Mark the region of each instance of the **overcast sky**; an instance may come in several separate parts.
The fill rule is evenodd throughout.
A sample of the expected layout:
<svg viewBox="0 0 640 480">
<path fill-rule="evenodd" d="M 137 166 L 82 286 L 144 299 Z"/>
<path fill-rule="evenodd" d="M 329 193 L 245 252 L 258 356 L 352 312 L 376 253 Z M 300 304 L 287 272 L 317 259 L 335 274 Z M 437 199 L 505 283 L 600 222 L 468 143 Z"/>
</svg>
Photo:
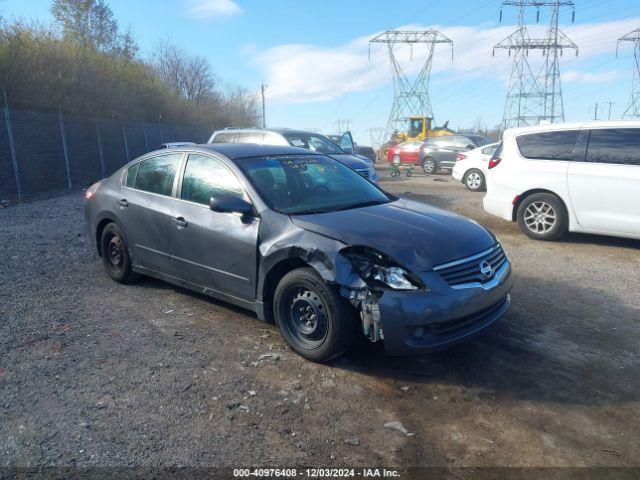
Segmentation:
<svg viewBox="0 0 640 480">
<path fill-rule="evenodd" d="M 437 124 L 449 120 L 453 128 L 469 126 L 480 116 L 490 127 L 501 121 L 512 60 L 503 49 L 492 56 L 492 46 L 514 31 L 517 14 L 512 7 L 505 7 L 502 24 L 498 22 L 501 3 L 497 0 L 431 1 L 402 2 L 375 0 L 109 0 L 110 4 L 122 26 L 131 25 L 145 55 L 162 39 L 167 39 L 193 52 L 208 57 L 220 79 L 257 92 L 262 81 L 267 84 L 267 120 L 270 125 L 318 129 L 332 134 L 337 119 L 350 119 L 358 143 L 369 143 L 368 128 L 385 126 L 393 96 L 390 67 L 384 46 L 377 45 L 368 56 L 368 39 L 389 28 L 437 28 L 454 41 L 454 59 L 446 47 L 438 47 L 434 61 L 430 94 Z M 610 100 L 612 118 L 620 117 L 628 100 L 631 89 L 633 51 L 629 43 L 615 56 L 617 38 L 640 26 L 640 0 L 576 0 L 576 20 L 572 25 L 570 9 L 561 13 L 561 29 L 580 47 L 579 56 L 567 51 L 561 61 L 565 111 L 567 121 L 593 119 L 593 106 L 597 102 L 603 107 L 598 116 L 606 118 Z M 49 0 L 5 0 L 3 8 L 5 15 L 49 21 Z M 424 57 L 416 47 L 411 61 L 408 50 L 398 52 L 408 73 L 417 72 Z M 535 12 L 530 12 L 532 36 L 543 33 L 550 14 L 542 10 L 539 25 L 535 27 Z M 532 63 L 541 61 L 540 52 L 531 52 Z"/>
</svg>

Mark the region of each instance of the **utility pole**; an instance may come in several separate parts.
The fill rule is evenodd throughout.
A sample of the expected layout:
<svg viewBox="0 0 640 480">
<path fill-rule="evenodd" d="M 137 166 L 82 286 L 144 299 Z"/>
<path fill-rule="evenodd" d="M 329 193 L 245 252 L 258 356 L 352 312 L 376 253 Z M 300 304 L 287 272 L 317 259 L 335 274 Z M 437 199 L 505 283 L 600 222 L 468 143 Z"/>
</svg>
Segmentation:
<svg viewBox="0 0 640 480">
<path fill-rule="evenodd" d="M 611 118 L 611 115 L 612 105 L 616 103 L 615 102 L 609 101 L 608 102 L 604 102 L 608 104 L 608 120 L 612 119 Z"/>
<path fill-rule="evenodd" d="M 632 80 L 632 89 L 629 101 L 624 111 L 622 118 L 640 118 L 640 28 L 626 34 L 618 39 L 616 49 L 616 57 L 618 52 L 618 48 L 621 42 L 632 42 L 634 46 L 634 64 Z"/>
<path fill-rule="evenodd" d="M 266 116 L 265 95 L 265 89 L 269 86 L 262 83 L 261 86 L 261 91 L 262 111 L 262 127 L 266 129 Z"/>
<path fill-rule="evenodd" d="M 393 104 L 390 112 L 386 129 L 386 137 L 390 136 L 393 131 L 406 131 L 406 121 L 408 117 L 413 116 L 434 117 L 429 97 L 429 87 L 431 70 L 435 48 L 437 44 L 451 44 L 453 60 L 453 41 L 436 30 L 405 31 L 397 30 L 389 30 L 369 40 L 369 49 L 372 43 L 379 43 L 386 44 L 393 73 L 394 97 Z M 396 48 L 400 45 L 408 45 L 410 49 L 410 58 L 413 59 L 413 50 L 415 45 L 422 45 L 426 47 L 426 58 L 416 78 L 409 79 L 402 67 L 396 55 Z"/>
<path fill-rule="evenodd" d="M 564 121 L 564 110 L 560 77 L 559 58 L 565 49 L 573 49 L 578 55 L 578 47 L 558 27 L 560 7 L 576 8 L 572 0 L 502 0 L 502 7 L 511 6 L 518 8 L 518 26 L 515 32 L 494 46 L 494 54 L 496 49 L 507 49 L 510 57 L 512 52 L 514 57 L 503 118 L 502 129 L 513 127 L 538 124 L 544 121 L 552 122 Z M 531 38 L 525 20 L 525 12 L 528 7 L 536 7 L 536 19 L 539 19 L 540 7 L 551 7 L 551 22 L 544 38 Z M 540 50 L 545 60 L 543 65 L 537 75 L 528 58 L 530 50 Z M 499 19 L 502 20 L 502 8 Z M 575 18 L 575 11 L 571 17 Z"/>
<path fill-rule="evenodd" d="M 589 108 L 588 112 L 589 111 L 590 113 L 593 109 L 594 115 L 594 121 L 597 121 L 598 119 L 598 112 L 603 109 L 600 107 L 598 102 L 596 102 L 594 106 Z"/>
</svg>

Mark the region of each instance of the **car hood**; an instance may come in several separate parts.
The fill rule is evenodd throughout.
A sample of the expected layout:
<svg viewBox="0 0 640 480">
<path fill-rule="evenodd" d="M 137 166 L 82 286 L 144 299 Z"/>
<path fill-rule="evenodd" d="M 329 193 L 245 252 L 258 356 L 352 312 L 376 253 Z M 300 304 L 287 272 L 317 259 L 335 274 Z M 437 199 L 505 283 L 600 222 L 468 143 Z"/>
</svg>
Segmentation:
<svg viewBox="0 0 640 480">
<path fill-rule="evenodd" d="M 355 170 L 368 170 L 371 166 L 371 161 L 367 159 L 360 157 L 348 154 L 337 154 L 335 155 L 329 155 L 329 157 L 334 159 Z"/>
<path fill-rule="evenodd" d="M 405 267 L 417 272 L 431 270 L 434 266 L 476 254 L 493 246 L 497 240 L 492 234 L 474 221 L 453 213 L 425 204 L 405 199 L 401 199 L 386 204 L 328 213 L 292 216 L 293 223 L 300 228 L 338 240 L 350 246 L 362 245 L 374 248 L 388 255 Z"/>
</svg>

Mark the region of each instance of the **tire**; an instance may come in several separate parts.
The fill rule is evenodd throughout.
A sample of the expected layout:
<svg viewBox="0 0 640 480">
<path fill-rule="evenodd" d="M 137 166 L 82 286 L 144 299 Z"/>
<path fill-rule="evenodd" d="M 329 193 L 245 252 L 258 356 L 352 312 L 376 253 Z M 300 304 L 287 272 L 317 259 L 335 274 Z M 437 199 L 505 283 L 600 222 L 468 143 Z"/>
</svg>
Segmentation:
<svg viewBox="0 0 640 480">
<path fill-rule="evenodd" d="M 486 188 L 486 182 L 484 174 L 480 170 L 476 169 L 472 169 L 464 174 L 463 182 L 467 189 L 474 191 L 484 191 Z"/>
<path fill-rule="evenodd" d="M 533 239 L 550 241 L 559 239 L 565 234 L 568 228 L 568 216 L 564 204 L 556 195 L 547 193 L 536 193 L 526 197 L 520 204 L 517 211 L 517 221 L 524 234 Z"/>
<path fill-rule="evenodd" d="M 354 342 L 359 326 L 359 322 L 355 310 L 350 303 L 339 294 L 336 288 L 327 284 L 313 268 L 300 268 L 287 273 L 279 283 L 274 294 L 274 317 L 283 337 L 292 349 L 305 358 L 317 362 L 325 362 L 342 354 Z"/>
<path fill-rule="evenodd" d="M 438 169 L 438 165 L 436 161 L 431 157 L 425 157 L 422 162 L 422 168 L 425 174 L 429 175 L 432 174 L 437 173 Z"/>
<path fill-rule="evenodd" d="M 101 249 L 103 265 L 108 275 L 118 283 L 127 284 L 137 279 L 137 275 L 132 271 L 130 256 L 123 232 L 117 224 L 113 223 L 109 223 L 104 227 L 101 237 Z"/>
</svg>

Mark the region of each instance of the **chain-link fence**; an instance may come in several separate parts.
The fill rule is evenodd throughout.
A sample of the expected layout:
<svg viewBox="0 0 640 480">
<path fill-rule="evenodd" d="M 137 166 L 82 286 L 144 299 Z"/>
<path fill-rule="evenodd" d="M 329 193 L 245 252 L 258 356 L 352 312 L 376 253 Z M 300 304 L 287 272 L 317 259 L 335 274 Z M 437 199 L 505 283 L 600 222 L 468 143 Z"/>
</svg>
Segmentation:
<svg viewBox="0 0 640 480">
<path fill-rule="evenodd" d="M 206 142 L 211 132 L 194 127 L 179 125 L 125 121 L 3 108 L 0 117 L 0 203 L 23 201 L 49 194 L 83 188 L 99 179 L 109 175 L 129 161 L 149 151 L 156 150 L 162 143 L 188 141 L 198 143 Z"/>
</svg>

